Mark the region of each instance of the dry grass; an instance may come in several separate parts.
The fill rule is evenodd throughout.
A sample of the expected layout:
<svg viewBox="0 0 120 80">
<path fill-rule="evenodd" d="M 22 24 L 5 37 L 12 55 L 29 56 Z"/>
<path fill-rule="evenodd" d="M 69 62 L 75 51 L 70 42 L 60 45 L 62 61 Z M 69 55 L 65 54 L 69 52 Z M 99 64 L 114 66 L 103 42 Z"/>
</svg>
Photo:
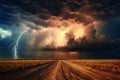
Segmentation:
<svg viewBox="0 0 120 80">
<path fill-rule="evenodd" d="M 4 72 L 12 70 L 15 70 L 19 68 L 24 68 L 30 66 L 34 66 L 40 64 L 41 64 L 52 61 L 53 60 L 0 60 L 0 72 Z"/>
<path fill-rule="evenodd" d="M 82 66 L 87 66 L 91 68 L 101 70 L 110 72 L 115 73 L 119 73 L 120 75 L 120 60 L 70 60 L 68 61 Z"/>
<path fill-rule="evenodd" d="M 85 66 L 95 69 L 106 71 L 114 73 L 120 73 L 120 60 L 65 60 L 76 64 L 77 64 L 81 66 Z M 11 70 L 15 70 L 19 68 L 24 68 L 30 66 L 34 66 L 40 64 L 41 64 L 52 61 L 54 60 L 0 60 L 0 72 L 10 71 Z"/>
</svg>

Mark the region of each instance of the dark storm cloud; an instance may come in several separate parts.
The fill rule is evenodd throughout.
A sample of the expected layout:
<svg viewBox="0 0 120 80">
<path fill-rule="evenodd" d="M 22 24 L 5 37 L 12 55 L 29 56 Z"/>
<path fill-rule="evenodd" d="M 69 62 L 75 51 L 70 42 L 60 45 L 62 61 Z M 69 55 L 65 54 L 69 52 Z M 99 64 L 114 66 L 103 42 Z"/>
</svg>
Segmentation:
<svg viewBox="0 0 120 80">
<path fill-rule="evenodd" d="M 113 39 L 115 39 L 120 38 L 119 32 L 120 18 L 120 8 L 119 10 L 120 4 L 120 0 L 0 0 L 0 22 L 0 27 L 3 27 L 1 24 L 9 26 L 5 28 L 13 28 L 14 30 L 14 34 L 12 35 L 18 36 L 20 32 L 22 32 L 26 27 L 31 29 L 28 32 L 27 37 L 25 36 L 27 39 L 23 39 L 21 43 L 20 45 L 23 49 L 23 45 L 24 44 L 24 47 L 26 47 L 25 45 L 27 45 L 26 41 L 30 41 L 30 43 L 36 46 L 32 46 L 33 48 L 40 45 L 38 44 L 40 43 L 49 37 L 51 37 L 51 35 L 50 33 L 54 34 L 58 34 L 54 32 L 58 32 L 57 30 L 53 28 L 52 30 L 52 32 L 50 27 L 57 27 L 70 24 L 68 25 L 70 26 L 74 26 L 77 24 L 85 24 L 86 30 L 86 37 L 78 39 L 78 41 L 75 41 L 75 36 L 72 32 L 68 32 L 67 36 L 69 40 L 68 41 L 68 46 L 72 46 L 73 44 L 73 47 L 77 45 L 78 46 L 80 45 L 79 42 L 83 43 L 87 43 L 87 41 L 94 41 L 101 37 L 105 39 L 106 35 L 108 35 Z M 101 32 L 97 29 L 98 27 L 97 28 L 93 23 L 96 21 L 102 21 L 106 23 L 107 23 L 101 31 Z M 74 21 L 75 19 L 75 25 L 72 25 L 72 20 Z M 41 28 L 46 29 L 46 31 L 41 31 L 40 32 Z M 0 52 L 2 49 L 2 53 L 5 49 L 4 47 L 4 49 L 0 48 Z M 91 24 L 93 24 L 92 26 L 87 26 Z M 55 42 L 55 39 L 53 39 L 53 42 Z M 32 38 L 28 37 L 31 36 Z M 33 40 L 30 39 L 34 38 L 33 39 Z M 22 43 L 23 41 L 24 43 L 23 44 Z M 53 45 L 53 43 L 50 44 Z M 60 29 L 59 27 L 58 30 Z M 35 41 L 34 39 L 35 36 Z M 98 33 L 99 31 L 99 35 Z M 96 35 L 97 33 L 97 37 Z"/>
<path fill-rule="evenodd" d="M 119 6 L 120 8 L 120 1 L 118 0 L 53 0 L 55 1 L 51 0 L 1 0 L 2 4 L 6 4 L 12 6 L 17 6 L 20 10 L 20 11 L 24 13 L 24 12 L 28 12 L 28 13 L 36 15 L 41 19 L 48 19 L 52 16 L 58 16 L 63 18 L 64 19 L 74 19 L 81 22 L 82 20 L 82 22 L 86 22 L 86 23 L 90 22 L 94 20 L 98 20 L 102 19 L 103 20 L 107 20 L 115 17 L 120 15 L 119 12 L 120 14 Z"/>
<path fill-rule="evenodd" d="M 74 20 L 79 23 L 90 24 L 94 22 L 95 21 L 111 21 L 111 20 L 116 18 L 116 17 L 120 16 L 120 9 L 119 11 L 120 4 L 120 0 L 53 0 L 55 1 L 51 0 L 0 0 L 0 16 L 1 14 L 0 23 L 3 24 L 10 25 L 19 27 L 24 25 L 33 29 L 38 29 L 37 25 L 41 25 L 45 27 L 48 27 L 51 23 L 50 21 L 52 16 L 57 17 L 59 17 L 63 19 L 63 20 L 67 20 L 70 19 Z M 91 36 L 95 36 L 97 34 L 97 30 L 93 30 L 95 29 L 91 27 L 91 28 L 87 30 L 90 30 Z M 107 31 L 104 30 L 108 30 L 110 30 L 105 27 L 107 29 L 103 30 L 104 31 L 107 33 L 106 34 L 113 32 L 114 34 L 114 31 Z M 115 22 L 114 20 L 114 22 L 112 21 L 113 25 Z M 118 23 L 119 25 L 119 20 Z M 93 26 L 94 28 L 94 25 Z M 92 34 L 93 33 L 95 34 Z"/>
<path fill-rule="evenodd" d="M 109 35 L 109 38 L 112 39 L 116 39 L 114 40 L 120 39 L 120 30 L 119 32 L 120 28 L 120 17 L 116 17 L 118 18 L 115 18 L 108 22 L 107 23 L 104 27 L 102 32 L 105 34 Z"/>
<path fill-rule="evenodd" d="M 120 1 L 118 0 L 103 0 L 105 1 L 97 0 L 53 0 L 55 1 L 51 0 L 1 0 L 0 3 L 0 11 L 1 19 L 0 17 L 1 24 L 11 25 L 11 27 L 16 26 L 18 27 L 25 26 L 29 27 L 33 29 L 38 29 L 37 25 L 41 25 L 45 27 L 48 27 L 52 23 L 54 22 L 50 22 L 52 16 L 53 17 L 59 17 L 63 19 L 63 20 L 67 20 L 70 19 L 74 20 L 79 23 L 83 23 L 89 25 L 87 24 L 91 24 L 95 21 L 111 21 L 111 20 L 116 18 L 116 17 L 120 16 L 120 11 L 119 9 L 120 5 Z M 86 36 L 89 36 L 89 38 L 93 38 L 92 37 L 96 38 L 96 36 L 95 35 L 99 32 L 95 32 L 94 25 L 92 26 L 94 27 L 86 27 L 89 29 L 86 29 L 90 31 L 88 31 L 88 35 L 86 31 Z M 112 33 L 110 31 L 106 31 L 102 33 L 108 32 L 105 34 Z M 115 23 L 115 22 L 116 21 L 112 22 Z M 107 30 L 109 29 L 104 29 Z"/>
</svg>

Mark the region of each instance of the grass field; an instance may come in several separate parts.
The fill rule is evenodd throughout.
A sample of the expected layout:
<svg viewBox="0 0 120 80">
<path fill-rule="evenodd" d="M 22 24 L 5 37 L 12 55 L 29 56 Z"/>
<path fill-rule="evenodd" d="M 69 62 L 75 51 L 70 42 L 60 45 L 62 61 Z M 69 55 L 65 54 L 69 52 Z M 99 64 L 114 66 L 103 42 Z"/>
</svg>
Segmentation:
<svg viewBox="0 0 120 80">
<path fill-rule="evenodd" d="M 120 75 L 120 60 L 70 60 L 68 61 L 76 64 L 77 64 L 81 66 L 87 66 L 94 69 L 100 69 L 98 70 L 108 71 L 114 73 L 119 73 Z"/>
<path fill-rule="evenodd" d="M 52 61 L 53 60 L 16 60 L 12 59 L 14 60 L 0 60 L 0 72 L 4 72 L 12 70 L 20 69 L 21 68 L 22 69 L 27 67 L 34 66 L 40 64 L 44 64 L 44 63 Z"/>
</svg>

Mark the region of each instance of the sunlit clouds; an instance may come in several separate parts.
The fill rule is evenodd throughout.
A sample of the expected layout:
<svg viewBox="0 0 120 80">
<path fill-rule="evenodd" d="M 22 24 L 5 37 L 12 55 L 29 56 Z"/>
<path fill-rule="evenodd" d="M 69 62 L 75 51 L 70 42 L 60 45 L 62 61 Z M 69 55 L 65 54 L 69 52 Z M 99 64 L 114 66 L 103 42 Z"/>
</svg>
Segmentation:
<svg viewBox="0 0 120 80">
<path fill-rule="evenodd" d="M 85 25 L 84 25 L 80 23 L 74 22 L 76 21 L 68 20 L 58 20 L 60 19 L 52 20 L 52 19 L 49 21 L 47 22 L 51 25 L 48 27 L 40 26 L 36 26 L 39 28 L 36 30 L 32 30 L 31 33 L 33 37 L 30 39 L 29 44 L 31 45 L 35 45 L 36 43 L 36 38 L 37 40 L 37 48 L 43 48 L 47 47 L 50 48 L 48 47 L 55 48 L 67 46 L 68 42 L 70 38 L 74 38 L 76 40 L 83 37 L 84 35 L 85 37 L 84 32 Z"/>
<path fill-rule="evenodd" d="M 119 9 L 120 5 L 120 1 L 118 0 L 117 1 L 111 0 L 106 0 L 102 1 L 98 0 L 99 1 L 93 0 L 26 0 L 28 1 L 22 0 L 12 0 L 8 1 L 4 0 L 0 0 L 0 44 L 1 49 L 4 45 L 4 49 L 6 50 L 6 48 L 12 49 L 12 50 L 7 50 L 8 54 L 10 54 L 12 57 L 14 56 L 15 57 L 17 53 L 19 55 L 17 56 L 26 54 L 27 50 L 49 50 L 74 49 L 79 48 L 79 49 L 84 46 L 88 47 L 90 47 L 86 45 L 89 45 L 97 43 L 106 42 L 111 40 L 115 40 L 120 38 L 119 31 L 120 11 Z M 29 54 L 34 54 L 33 52 L 29 52 Z M 12 52 L 14 53 L 11 55 L 11 51 Z M 4 50 L 0 49 L 4 52 L 5 54 Z M 14 52 L 12 51 L 13 49 L 14 48 Z"/>
</svg>

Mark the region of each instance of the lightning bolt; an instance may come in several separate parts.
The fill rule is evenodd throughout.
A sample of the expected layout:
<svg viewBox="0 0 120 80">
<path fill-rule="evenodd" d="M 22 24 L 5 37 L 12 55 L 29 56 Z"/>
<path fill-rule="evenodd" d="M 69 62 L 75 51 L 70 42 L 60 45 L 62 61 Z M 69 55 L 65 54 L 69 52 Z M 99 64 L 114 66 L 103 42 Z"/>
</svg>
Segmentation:
<svg viewBox="0 0 120 80">
<path fill-rule="evenodd" d="M 23 35 L 27 32 L 28 32 L 28 29 L 27 29 L 21 33 L 20 34 L 16 41 L 14 48 L 14 58 L 17 59 L 18 57 L 17 53 L 18 53 L 17 49 L 18 51 L 19 42 Z"/>
</svg>

